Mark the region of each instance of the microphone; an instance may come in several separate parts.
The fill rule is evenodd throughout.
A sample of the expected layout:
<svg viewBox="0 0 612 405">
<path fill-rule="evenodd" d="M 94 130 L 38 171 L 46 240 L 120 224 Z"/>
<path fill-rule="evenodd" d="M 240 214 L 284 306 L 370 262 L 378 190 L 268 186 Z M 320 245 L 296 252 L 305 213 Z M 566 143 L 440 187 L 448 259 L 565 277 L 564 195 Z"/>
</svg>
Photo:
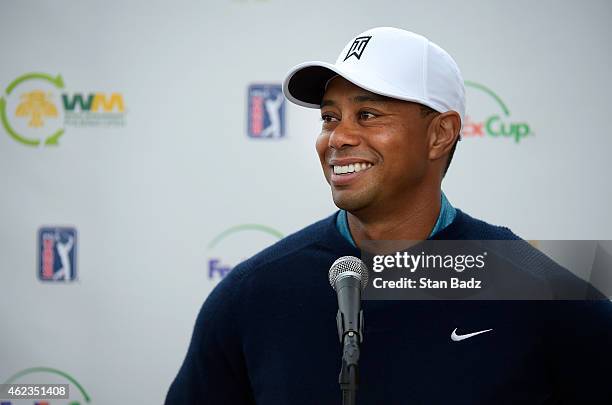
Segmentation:
<svg viewBox="0 0 612 405">
<path fill-rule="evenodd" d="M 368 277 L 367 267 L 359 258 L 352 256 L 344 256 L 337 259 L 330 268 L 329 273 L 329 281 L 337 294 L 339 310 L 337 316 L 337 325 L 340 342 L 344 343 L 345 336 L 350 332 L 356 333 L 361 343 L 363 340 L 363 315 L 360 309 L 361 291 L 367 285 Z"/>
<path fill-rule="evenodd" d="M 359 345 L 363 340 L 363 313 L 360 307 L 361 291 L 367 285 L 368 277 L 367 266 L 359 259 L 352 256 L 343 256 L 336 260 L 332 265 L 329 271 L 329 280 L 337 295 L 338 301 L 337 326 L 340 341 L 343 345 L 342 365 L 339 377 L 339 382 L 342 393 L 342 405 L 354 405 L 356 401 L 356 393 L 359 381 L 358 364 L 360 353 Z"/>
</svg>

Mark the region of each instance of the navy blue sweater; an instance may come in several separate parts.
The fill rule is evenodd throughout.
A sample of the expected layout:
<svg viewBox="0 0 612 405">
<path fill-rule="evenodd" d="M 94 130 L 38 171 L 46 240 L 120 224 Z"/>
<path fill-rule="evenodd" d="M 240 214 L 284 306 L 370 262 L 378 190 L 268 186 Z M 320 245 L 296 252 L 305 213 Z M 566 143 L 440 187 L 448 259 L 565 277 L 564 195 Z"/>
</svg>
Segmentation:
<svg viewBox="0 0 612 405">
<path fill-rule="evenodd" d="M 360 385 L 357 397 L 357 404 L 612 404 L 612 305 L 608 300 L 593 301 L 366 301 L 362 303 L 365 325 L 360 362 Z M 341 362 L 341 349 L 336 330 L 337 298 L 328 281 L 328 269 L 337 258 L 344 255 L 360 256 L 360 252 L 346 241 L 336 229 L 334 215 L 297 232 L 235 267 L 207 298 L 198 316 L 186 358 L 167 395 L 166 404 L 341 404 L 338 378 Z M 477 220 L 458 210 L 454 222 L 436 235 L 434 239 L 497 240 L 519 239 L 510 230 Z M 449 338 L 455 327 L 469 332 L 490 329 L 494 331 L 455 343 Z"/>
</svg>

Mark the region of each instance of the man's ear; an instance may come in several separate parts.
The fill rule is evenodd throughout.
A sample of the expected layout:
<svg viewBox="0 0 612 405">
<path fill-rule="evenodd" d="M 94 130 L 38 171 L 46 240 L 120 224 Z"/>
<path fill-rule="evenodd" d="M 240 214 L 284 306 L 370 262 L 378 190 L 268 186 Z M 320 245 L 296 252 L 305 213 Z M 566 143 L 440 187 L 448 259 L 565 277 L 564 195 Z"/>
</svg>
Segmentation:
<svg viewBox="0 0 612 405">
<path fill-rule="evenodd" d="M 428 129 L 429 135 L 429 160 L 437 160 L 448 155 L 454 144 L 459 134 L 461 126 L 461 120 L 459 114 L 454 111 L 447 111 L 449 112 L 442 113 L 435 117 L 431 122 Z"/>
</svg>

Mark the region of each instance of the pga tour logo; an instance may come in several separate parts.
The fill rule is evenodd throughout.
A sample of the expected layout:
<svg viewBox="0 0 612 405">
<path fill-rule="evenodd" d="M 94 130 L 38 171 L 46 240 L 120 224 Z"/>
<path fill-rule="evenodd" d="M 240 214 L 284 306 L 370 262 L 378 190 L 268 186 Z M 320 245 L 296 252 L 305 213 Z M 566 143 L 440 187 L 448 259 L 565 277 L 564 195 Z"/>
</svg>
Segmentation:
<svg viewBox="0 0 612 405">
<path fill-rule="evenodd" d="M 39 266 L 38 273 L 40 281 L 45 281 L 70 282 L 76 280 L 77 273 L 76 264 L 77 233 L 75 228 L 69 227 L 41 227 L 38 233 L 39 257 Z"/>
<path fill-rule="evenodd" d="M 285 136 L 285 101 L 280 84 L 253 84 L 248 87 L 248 121 L 247 125 L 248 129 L 247 133 L 250 138 L 262 138 L 266 139 L 281 138 Z"/>
</svg>

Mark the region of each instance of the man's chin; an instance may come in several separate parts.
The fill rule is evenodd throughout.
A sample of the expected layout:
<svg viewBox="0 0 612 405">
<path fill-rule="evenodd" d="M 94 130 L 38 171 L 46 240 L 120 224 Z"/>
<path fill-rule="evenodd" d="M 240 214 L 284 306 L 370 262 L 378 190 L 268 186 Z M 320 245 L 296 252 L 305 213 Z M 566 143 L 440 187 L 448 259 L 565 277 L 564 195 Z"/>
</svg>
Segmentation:
<svg viewBox="0 0 612 405">
<path fill-rule="evenodd" d="M 350 212 L 355 212 L 360 210 L 364 208 L 366 204 L 364 203 L 363 198 L 359 198 L 359 196 L 353 195 L 348 195 L 348 193 L 338 192 L 332 192 L 332 195 L 334 203 L 338 208 Z"/>
</svg>

